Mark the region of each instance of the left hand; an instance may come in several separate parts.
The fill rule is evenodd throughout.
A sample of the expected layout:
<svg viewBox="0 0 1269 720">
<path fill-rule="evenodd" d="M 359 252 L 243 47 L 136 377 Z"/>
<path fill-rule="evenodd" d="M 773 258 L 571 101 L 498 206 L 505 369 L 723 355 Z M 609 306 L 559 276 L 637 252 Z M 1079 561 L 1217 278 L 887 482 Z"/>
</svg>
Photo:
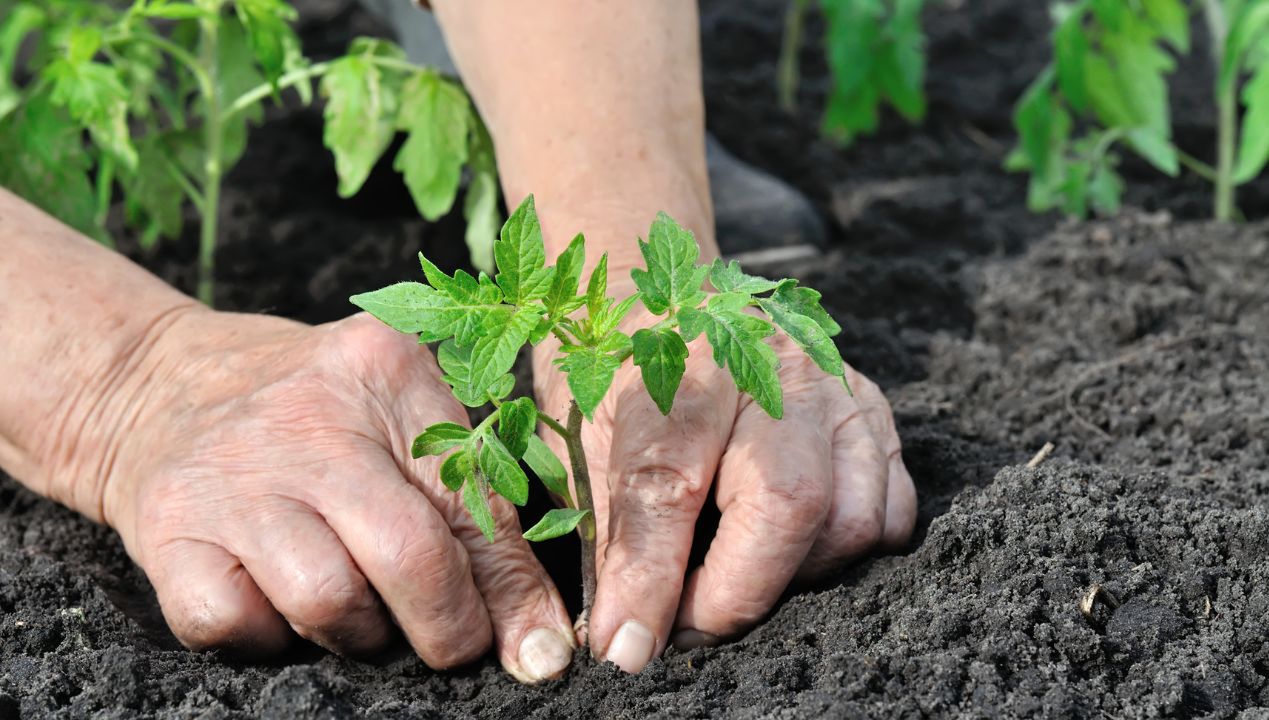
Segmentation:
<svg viewBox="0 0 1269 720">
<path fill-rule="evenodd" d="M 595 657 L 614 662 L 627 672 L 638 672 L 672 640 L 678 648 L 717 644 L 750 628 L 771 610 L 791 581 L 821 577 L 874 550 L 902 548 L 912 532 L 916 514 L 914 484 L 902 460 L 890 406 L 876 385 L 847 365 L 846 372 L 854 396 L 815 366 L 789 338 L 780 333 L 770 339 L 780 359 L 785 411 L 783 420 L 772 420 L 749 396 L 740 394 L 727 371 L 718 368 L 703 337 L 689 344 L 687 367 L 670 416 L 662 416 L 642 385 L 639 369 L 626 362 L 583 434 L 595 502 L 597 589 L 588 631 Z M 550 340 L 535 351 L 535 383 L 541 407 L 559 418 L 566 413 L 569 395 L 564 375 L 549 364 L 556 351 Z M 702 566 L 686 573 L 696 519 L 714 483 L 721 521 Z M 560 438 L 549 432 L 547 441 L 560 457 L 567 457 Z M 646 314 L 627 321 L 636 328 L 656 321 Z"/>
</svg>

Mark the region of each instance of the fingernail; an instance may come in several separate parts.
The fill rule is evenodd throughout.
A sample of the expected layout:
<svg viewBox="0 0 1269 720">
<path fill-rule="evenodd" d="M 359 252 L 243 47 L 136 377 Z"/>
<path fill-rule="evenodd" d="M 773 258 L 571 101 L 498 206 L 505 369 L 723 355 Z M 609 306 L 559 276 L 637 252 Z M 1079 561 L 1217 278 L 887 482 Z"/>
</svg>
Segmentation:
<svg viewBox="0 0 1269 720">
<path fill-rule="evenodd" d="M 535 629 L 526 635 L 519 648 L 518 657 L 525 678 L 530 682 L 536 682 L 557 677 L 567 668 L 572 659 L 573 651 L 571 643 L 559 633 L 551 629 L 543 627 Z"/>
<path fill-rule="evenodd" d="M 675 647 L 682 650 L 688 650 L 703 647 L 713 647 L 721 644 L 721 638 L 712 634 L 693 629 L 684 629 L 675 634 L 672 639 L 672 642 Z"/>
<path fill-rule="evenodd" d="M 654 635 L 644 625 L 632 620 L 623 624 L 614 635 L 609 645 L 606 660 L 614 663 L 627 673 L 638 673 L 645 667 L 652 657 L 656 642 Z"/>
</svg>

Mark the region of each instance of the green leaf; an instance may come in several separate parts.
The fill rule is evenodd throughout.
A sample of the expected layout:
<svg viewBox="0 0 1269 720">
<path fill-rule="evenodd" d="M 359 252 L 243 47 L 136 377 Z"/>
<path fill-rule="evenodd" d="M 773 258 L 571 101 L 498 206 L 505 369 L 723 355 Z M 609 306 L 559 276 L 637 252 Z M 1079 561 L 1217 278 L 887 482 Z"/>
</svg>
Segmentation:
<svg viewBox="0 0 1269 720">
<path fill-rule="evenodd" d="M 21 96 L 12 81 L 18 52 L 25 38 L 45 24 L 47 17 L 45 12 L 35 4 L 20 2 L 9 10 L 0 21 L 0 119 L 4 118 L 19 104 Z"/>
<path fill-rule="evenodd" d="M 397 128 L 410 133 L 394 161 L 394 169 L 401 173 L 420 213 L 428 220 L 436 220 L 450 210 L 458 192 L 462 168 L 467 159 L 468 122 L 471 115 L 470 103 L 461 89 L 430 71 L 420 71 L 407 79 L 401 91 Z"/>
<path fill-rule="evenodd" d="M 772 418 L 780 419 L 783 413 L 782 392 L 778 375 L 779 361 L 774 351 L 763 339 L 775 333 L 772 325 L 763 319 L 733 310 L 720 310 L 716 311 L 688 309 L 679 314 L 684 339 L 689 342 L 703 331 L 713 348 L 713 357 L 718 366 L 729 370 L 738 389 L 749 394 Z"/>
<path fill-rule="evenodd" d="M 495 492 L 518 506 L 523 506 L 528 500 L 528 479 L 517 460 L 499 438 L 494 433 L 486 433 L 482 436 L 478 459 L 478 466 Z"/>
<path fill-rule="evenodd" d="M 605 252 L 592 272 L 588 284 L 585 300 L 588 316 L 592 317 L 597 316 L 605 310 L 609 301 L 607 295 L 607 276 L 608 256 Z"/>
<path fill-rule="evenodd" d="M 449 299 L 433 288 L 416 282 L 401 282 L 378 290 L 350 297 L 350 302 L 396 330 L 405 333 L 419 333 L 436 324 L 436 312 L 449 308 Z"/>
<path fill-rule="evenodd" d="M 172 20 L 193 20 L 206 16 L 207 12 L 202 8 L 193 4 L 164 2 L 157 1 L 146 4 L 138 13 L 145 17 Z"/>
<path fill-rule="evenodd" d="M 1257 177 L 1269 162 L 1269 58 L 1262 61 L 1257 71 L 1244 87 L 1242 93 L 1242 100 L 1246 108 L 1246 113 L 1243 121 L 1235 170 L 1235 182 L 1240 184 L 1248 182 Z"/>
<path fill-rule="evenodd" d="M 288 43 L 292 41 L 293 33 L 288 24 L 297 18 L 297 13 L 289 4 L 280 0 L 235 0 L 234 4 L 239 20 L 246 31 L 255 58 L 264 72 L 265 78 L 274 84 L 285 70 Z"/>
<path fill-rule="evenodd" d="M 1097 211 L 1106 215 L 1112 215 L 1118 213 L 1120 206 L 1120 201 L 1124 188 L 1123 180 L 1108 163 L 1103 162 L 1098 164 L 1094 169 L 1087 185 L 1087 192 L 1090 202 Z"/>
<path fill-rule="evenodd" d="M 1180 52 L 1184 54 L 1190 51 L 1190 22 L 1189 13 L 1182 0 L 1142 0 L 1145 12 L 1161 35 Z"/>
<path fill-rule="evenodd" d="M 444 422 L 431 425 L 415 438 L 412 445 L 412 457 L 417 458 L 433 455 L 440 455 L 453 448 L 466 442 L 471 435 L 471 429 L 452 422 Z"/>
<path fill-rule="evenodd" d="M 1172 177 L 1176 177 L 1180 170 L 1179 161 L 1176 149 L 1168 138 L 1160 135 L 1150 128 L 1141 127 L 1128 131 L 1126 138 L 1128 144 L 1134 151 L 1157 169 Z"/>
<path fill-rule="evenodd" d="M 179 172 L 165 147 L 166 138 L 162 133 L 141 139 L 137 146 L 138 162 L 135 172 L 125 173 L 121 181 L 126 189 L 125 203 L 129 224 L 145 228 L 145 235 L 174 239 L 180 237 L 184 224 L 183 208 L 186 197 L 180 186 L 173 180 L 172 173 Z"/>
<path fill-rule="evenodd" d="M 759 305 L 784 332 L 827 374 L 844 378 L 844 362 L 830 336 L 840 332 L 840 328 L 819 304 L 820 294 L 808 288 L 797 287 L 795 281 L 787 281 L 769 298 L 759 300 Z"/>
<path fill-rule="evenodd" d="M 490 543 L 494 542 L 495 536 L 494 521 L 488 498 L 488 484 L 481 474 L 473 472 L 468 478 L 462 489 L 462 496 L 464 504 L 472 516 L 477 526 Z"/>
<path fill-rule="evenodd" d="M 556 362 L 567 375 L 567 382 L 571 392 L 584 416 L 593 421 L 593 413 L 610 387 L 620 363 L 617 358 L 596 348 L 579 348 L 574 352 L 570 352 Z"/>
<path fill-rule="evenodd" d="M 632 336 L 634 364 L 640 367 L 643 381 L 650 395 L 663 415 L 668 415 L 672 408 L 674 398 L 684 373 L 688 349 L 681 336 L 671 329 L 652 330 L 640 329 Z"/>
<path fill-rule="evenodd" d="M 451 491 L 458 492 L 466 482 L 475 482 L 475 460 L 472 453 L 467 449 L 462 449 L 450 455 L 442 462 L 439 473 L 443 484 Z"/>
<path fill-rule="evenodd" d="M 1057 82 L 1063 95 L 1074 110 L 1082 113 L 1088 106 L 1088 92 L 1086 84 L 1085 62 L 1091 51 L 1089 40 L 1083 28 L 1084 12 L 1072 11 L 1067 13 L 1055 30 L 1053 39 Z"/>
<path fill-rule="evenodd" d="M 91 60 L 100 46 L 100 32 L 94 28 L 74 28 L 68 35 L 65 55 L 50 62 L 43 74 L 52 84 L 51 102 L 56 105 L 67 108 L 72 118 L 87 130 L 96 144 L 114 157 L 121 167 L 130 171 L 136 167 L 137 153 L 132 143 L 127 123 L 128 109 L 128 95 L 115 68 Z"/>
<path fill-rule="evenodd" d="M 532 542 L 538 542 L 560 537 L 573 531 L 584 518 L 590 514 L 590 510 L 579 510 L 563 508 L 550 510 L 531 528 L 523 533 L 524 538 Z"/>
<path fill-rule="evenodd" d="M 240 23 L 222 23 L 219 33 L 219 41 L 216 53 L 217 61 L 216 83 L 223 98 L 236 98 L 259 86 L 265 79 L 255 62 L 247 31 Z M 222 168 L 225 172 L 236 163 L 246 148 L 248 123 L 259 123 L 263 118 L 263 107 L 258 103 L 226 120 L 221 158 Z M 191 176 L 202 179 L 205 168 L 203 153 L 202 133 L 193 128 L 188 134 L 196 140 L 189 145 L 197 149 L 196 155 L 183 165 Z M 206 107 L 201 107 L 202 114 L 206 117 Z"/>
<path fill-rule="evenodd" d="M 579 233 L 570 244 L 557 258 L 551 284 L 543 300 L 549 318 L 555 320 L 566 316 L 584 305 L 584 300 L 577 295 L 585 258 L 584 236 Z"/>
<path fill-rule="evenodd" d="M 498 327 L 476 341 L 471 354 L 471 372 L 470 385 L 475 388 L 493 389 L 512 368 L 519 351 L 527 342 L 532 331 L 539 319 L 538 311 L 533 308 L 524 308 L 517 311 Z"/>
<path fill-rule="evenodd" d="M 525 305 L 546 295 L 551 284 L 553 270 L 545 267 L 545 246 L 532 195 L 528 195 L 504 223 L 499 239 L 494 244 L 494 257 L 498 271 L 495 280 L 503 292 L 507 302 L 518 305 Z"/>
<path fill-rule="evenodd" d="M 531 435 L 522 459 L 536 475 L 549 492 L 566 500 L 569 505 L 573 505 L 566 468 L 541 438 L 536 435 Z"/>
<path fill-rule="evenodd" d="M 399 75 L 392 73 L 386 75 L 370 60 L 371 56 L 404 58 L 404 53 L 388 42 L 360 38 L 355 41 L 348 56 L 332 61 L 330 68 L 322 78 L 320 88 L 322 95 L 328 99 L 324 112 L 325 123 L 323 137 L 324 144 L 335 156 L 339 195 L 346 198 L 356 194 L 377 162 L 394 138 L 396 114 L 398 110 Z"/>
<path fill-rule="evenodd" d="M 721 259 L 716 259 L 710 269 L 709 279 L 712 285 L 720 292 L 738 292 L 752 295 L 767 292 L 776 288 L 780 283 L 757 276 L 752 276 L 744 273 L 738 261 L 734 260 L 727 264 Z"/>
<path fill-rule="evenodd" d="M 647 243 L 640 239 L 639 246 L 648 269 L 634 269 L 631 276 L 642 295 L 645 307 L 656 316 L 685 307 L 694 307 L 704 299 L 703 285 L 710 268 L 696 265 L 699 254 L 699 247 L 693 235 L 662 211 L 657 216 L 650 229 Z"/>
<path fill-rule="evenodd" d="M 534 436 L 537 424 L 537 408 L 532 398 L 526 396 L 503 404 L 499 409 L 498 436 L 512 456 L 518 460 L 526 453 L 530 438 Z"/>
<path fill-rule="evenodd" d="M 467 407 L 481 407 L 489 402 L 491 396 L 496 399 L 501 399 L 511 392 L 514 387 L 514 376 L 507 374 L 495 378 L 486 385 L 481 385 L 472 381 L 472 349 L 459 346 L 453 339 L 441 343 L 437 350 L 438 363 L 445 374 L 442 379 L 451 386 L 454 396 Z"/>
<path fill-rule="evenodd" d="M 93 184 L 89 178 L 90 156 L 84 151 L 79 126 L 71 121 L 64 109 L 53 106 L 45 92 L 34 96 L 0 122 L 0 184 L 77 230 L 93 237 L 103 237 L 103 231 L 96 223 L 96 205 Z"/>
<path fill-rule="evenodd" d="M 468 144 L 469 165 L 471 176 L 464 202 L 464 216 L 467 222 L 465 238 L 474 267 L 480 271 L 490 273 L 494 272 L 493 246 L 498 237 L 501 218 L 498 205 L 499 189 L 493 143 L 486 128 L 476 113 L 471 113 Z"/>
</svg>

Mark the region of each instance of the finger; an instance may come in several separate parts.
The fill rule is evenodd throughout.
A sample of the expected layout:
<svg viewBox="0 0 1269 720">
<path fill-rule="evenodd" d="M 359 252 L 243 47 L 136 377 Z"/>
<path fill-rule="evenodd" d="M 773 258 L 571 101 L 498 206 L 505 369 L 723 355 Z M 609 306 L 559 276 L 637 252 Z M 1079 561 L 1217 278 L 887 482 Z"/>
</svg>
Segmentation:
<svg viewBox="0 0 1269 720">
<path fill-rule="evenodd" d="M 425 496 L 439 509 L 470 558 L 472 576 L 487 608 L 500 661 L 504 668 L 521 682 L 532 683 L 560 677 L 571 662 L 575 648 L 574 631 L 566 608 L 554 584 L 524 539 L 514 506 L 499 496 L 491 495 L 490 504 L 495 524 L 495 540 L 491 543 L 485 538 L 462 503 L 459 495 L 445 489 L 436 482 L 425 482 L 423 478 L 412 477 Z M 409 465 L 411 476 L 423 469 L 424 462 Z M 435 471 L 435 462 L 427 463 Z"/>
<path fill-rule="evenodd" d="M 606 485 L 608 500 L 608 538 L 590 622 L 590 637 L 597 656 L 613 662 L 627 672 L 637 672 L 664 649 L 679 602 L 695 524 L 735 418 L 737 404 L 731 384 L 714 373 L 690 371 L 683 379 L 672 414 L 663 418 L 645 390 L 635 383 L 622 393 L 615 406 L 612 442 Z"/>
<path fill-rule="evenodd" d="M 868 423 L 864 419 L 864 410 L 859 410 L 848 415 L 835 430 L 832 443 L 834 489 L 828 516 L 820 533 L 797 576 L 804 579 L 815 579 L 838 570 L 847 563 L 872 551 L 880 541 L 885 527 L 889 477 L 889 460 Z"/>
<path fill-rule="evenodd" d="M 716 497 L 721 516 L 719 527 L 702 564 L 688 579 L 676 622 L 675 645 L 682 648 L 710 645 L 748 629 L 771 610 L 805 559 L 827 516 L 833 484 L 832 445 L 825 428 L 823 398 L 817 394 L 789 395 L 783 420 L 773 420 L 755 404 L 746 400 L 720 465 Z"/>
<path fill-rule="evenodd" d="M 889 471 L 885 523 L 881 546 L 886 550 L 895 551 L 905 548 L 910 540 L 916 521 L 916 494 L 914 482 L 903 461 L 900 449 L 896 446 L 889 460 Z"/>
<path fill-rule="evenodd" d="M 406 481 L 387 455 L 378 460 L 371 460 L 358 472 L 328 482 L 319 497 L 328 505 L 318 508 L 382 599 L 413 648 L 428 665 L 439 670 L 474 661 L 488 649 L 492 638 L 489 618 L 482 599 L 473 582 L 467 552 L 451 532 L 443 517 L 414 486 Z"/>
<path fill-rule="evenodd" d="M 307 508 L 295 505 L 266 514 L 257 528 L 234 548 L 263 593 L 300 636 L 335 652 L 357 655 L 369 654 L 383 649 L 393 637 L 392 623 L 378 598 L 338 538 L 323 519 Z"/>
<path fill-rule="evenodd" d="M 155 589 L 164 617 L 175 636 L 183 645 L 193 650 L 224 649 L 254 655 L 270 655 L 281 651 L 289 644 L 292 635 L 284 620 L 273 607 L 237 558 L 221 547 L 204 541 L 181 539 L 160 546 L 146 565 L 146 571 Z"/>
</svg>

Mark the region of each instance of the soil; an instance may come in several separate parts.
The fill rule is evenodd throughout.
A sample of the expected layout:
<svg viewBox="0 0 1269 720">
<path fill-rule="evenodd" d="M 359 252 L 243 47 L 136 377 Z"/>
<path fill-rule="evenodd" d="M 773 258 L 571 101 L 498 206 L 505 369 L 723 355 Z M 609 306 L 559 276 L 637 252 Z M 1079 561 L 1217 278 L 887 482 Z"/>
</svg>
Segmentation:
<svg viewBox="0 0 1269 720">
<path fill-rule="evenodd" d="M 519 687 L 489 659 L 455 673 L 435 673 L 406 653 L 376 665 L 344 660 L 307 646 L 272 664 L 243 664 L 182 650 L 163 625 L 147 582 L 109 532 L 0 478 L 0 717 L 45 717 L 733 717 L 814 716 L 1269 717 L 1269 228 L 1269 181 L 1241 192 L 1248 225 L 1229 228 L 1201 221 L 1211 194 L 1191 177 L 1169 180 L 1127 160 L 1131 208 L 1117 218 L 1078 223 L 1025 212 L 1025 179 L 1003 173 L 1012 101 L 1047 58 L 1045 4 L 1007 0 L 946 0 L 929 2 L 931 111 L 924 126 L 911 129 L 889 116 L 880 135 L 839 150 L 816 137 L 816 114 L 826 83 L 821 56 L 808 46 L 798 117 L 777 110 L 772 85 L 783 1 L 705 0 L 702 26 L 711 129 L 738 155 L 801 186 L 833 224 L 833 245 L 825 260 L 786 268 L 821 290 L 846 331 L 840 342 L 849 360 L 888 389 L 921 499 L 919 531 L 907 553 L 864 561 L 827 583 L 789 596 L 764 624 L 731 646 L 669 654 L 633 678 L 583 657 L 560 683 Z M 458 220 L 422 223 L 388 167 L 380 167 L 359 199 L 341 203 L 320 139 L 319 108 L 277 109 L 253 135 L 250 153 L 229 178 L 218 302 L 223 307 L 321 322 L 348 315 L 347 295 L 416 274 L 413 256 L 420 248 L 455 265 L 463 260 Z M 313 54 L 337 52 L 352 32 L 376 31 L 373 22 L 342 0 L 303 3 L 305 40 Z M 1199 156 L 1213 139 L 1201 61 L 1176 76 L 1175 105 L 1180 143 Z M 192 286 L 192 244 L 186 241 L 138 259 L 185 290 Z M 1032 470 L 1022 465 L 1046 441 L 1057 445 L 1052 457 Z"/>
</svg>

